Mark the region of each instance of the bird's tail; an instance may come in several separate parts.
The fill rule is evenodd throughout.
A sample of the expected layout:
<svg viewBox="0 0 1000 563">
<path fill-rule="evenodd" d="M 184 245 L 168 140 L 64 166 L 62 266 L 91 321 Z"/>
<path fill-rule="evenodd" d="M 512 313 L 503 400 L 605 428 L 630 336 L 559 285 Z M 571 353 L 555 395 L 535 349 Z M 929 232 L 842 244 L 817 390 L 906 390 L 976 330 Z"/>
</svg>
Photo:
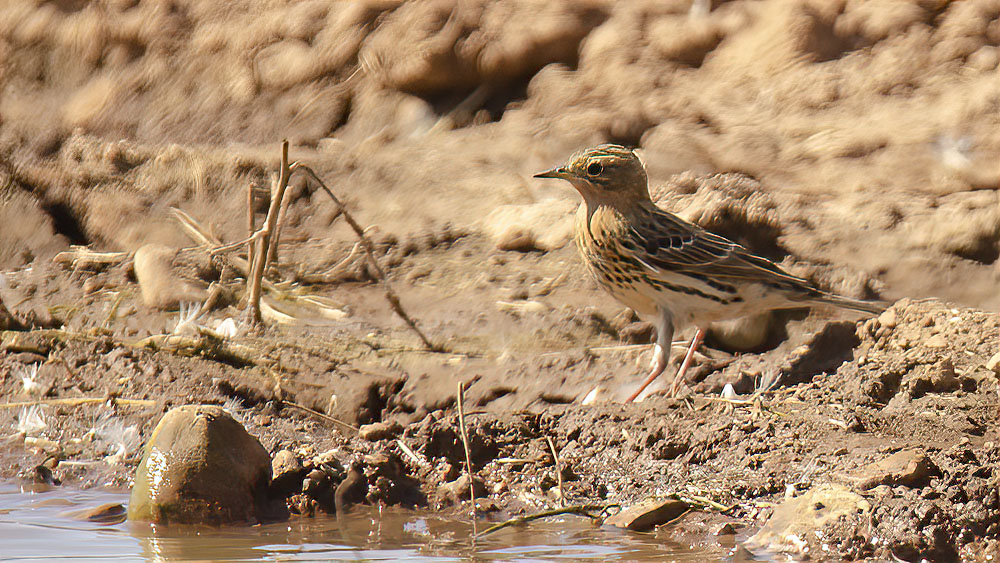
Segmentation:
<svg viewBox="0 0 1000 563">
<path fill-rule="evenodd" d="M 811 301 L 832 305 L 837 307 L 878 315 L 890 306 L 890 303 L 879 301 L 874 301 L 860 300 L 823 292 L 818 295 L 811 296 Z"/>
</svg>

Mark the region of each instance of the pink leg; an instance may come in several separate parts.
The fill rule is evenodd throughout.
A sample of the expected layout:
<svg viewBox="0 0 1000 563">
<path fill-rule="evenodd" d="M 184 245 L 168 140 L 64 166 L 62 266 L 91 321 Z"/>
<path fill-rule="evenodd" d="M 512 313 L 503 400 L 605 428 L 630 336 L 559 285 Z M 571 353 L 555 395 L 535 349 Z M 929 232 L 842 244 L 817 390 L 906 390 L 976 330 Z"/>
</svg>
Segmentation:
<svg viewBox="0 0 1000 563">
<path fill-rule="evenodd" d="M 630 403 L 634 401 L 665 369 L 670 348 L 669 342 L 665 350 L 660 344 L 656 344 L 654 352 L 651 372 L 647 378 L 641 385 L 625 402 Z"/>
<path fill-rule="evenodd" d="M 675 377 L 671 386 L 669 396 L 671 397 L 675 396 L 680 385 L 685 379 L 686 372 L 692 362 L 695 351 L 701 344 L 705 336 L 705 331 L 698 327 L 694 336 L 688 349 L 684 359 Z"/>
</svg>

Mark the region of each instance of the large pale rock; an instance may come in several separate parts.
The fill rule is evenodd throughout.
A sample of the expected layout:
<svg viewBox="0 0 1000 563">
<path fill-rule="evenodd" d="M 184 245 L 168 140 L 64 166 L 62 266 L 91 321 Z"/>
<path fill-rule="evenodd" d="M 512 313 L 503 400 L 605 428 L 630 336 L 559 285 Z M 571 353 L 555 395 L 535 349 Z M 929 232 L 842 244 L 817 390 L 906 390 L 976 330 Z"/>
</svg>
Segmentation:
<svg viewBox="0 0 1000 563">
<path fill-rule="evenodd" d="M 824 485 L 807 492 L 798 497 L 787 500 L 776 507 L 764 527 L 756 534 L 748 540 L 747 545 L 750 549 L 762 549 L 800 554 L 804 554 L 810 551 L 810 541 L 815 540 L 824 527 L 843 517 L 870 510 L 870 504 L 860 496 L 840 485 Z"/>
<path fill-rule="evenodd" d="M 268 493 L 271 477 L 271 460 L 264 447 L 220 407 L 207 405 L 189 405 L 176 408 L 165 414 L 152 433 L 137 472 L 128 507 L 128 519 L 165 523 L 211 523 L 256 522 L 283 517 L 284 502 L 271 502 Z"/>
</svg>

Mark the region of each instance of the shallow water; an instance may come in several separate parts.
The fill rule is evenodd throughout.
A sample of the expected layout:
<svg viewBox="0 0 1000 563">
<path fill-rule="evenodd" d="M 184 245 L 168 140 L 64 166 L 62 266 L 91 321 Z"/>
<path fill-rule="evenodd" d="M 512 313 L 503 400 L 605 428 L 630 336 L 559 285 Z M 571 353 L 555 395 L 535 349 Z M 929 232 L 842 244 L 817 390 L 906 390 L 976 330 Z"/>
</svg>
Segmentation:
<svg viewBox="0 0 1000 563">
<path fill-rule="evenodd" d="M 569 516 L 535 522 L 525 527 L 505 529 L 479 540 L 473 553 L 469 522 L 418 511 L 361 509 L 340 520 L 334 517 L 294 518 L 287 522 L 251 527 L 206 528 L 202 527 L 156 527 L 126 523 L 103 525 L 90 522 L 74 514 L 107 503 L 126 503 L 127 491 L 55 489 L 44 492 L 29 492 L 14 484 L 0 484 L 0 561 L 35 561 L 77 559 L 128 561 L 311 561 L 320 560 L 413 561 L 418 562 L 470 560 L 499 561 L 581 560 L 716 561 L 705 554 L 677 544 L 668 543 L 652 534 L 641 534 L 594 527 L 584 518 Z"/>
</svg>

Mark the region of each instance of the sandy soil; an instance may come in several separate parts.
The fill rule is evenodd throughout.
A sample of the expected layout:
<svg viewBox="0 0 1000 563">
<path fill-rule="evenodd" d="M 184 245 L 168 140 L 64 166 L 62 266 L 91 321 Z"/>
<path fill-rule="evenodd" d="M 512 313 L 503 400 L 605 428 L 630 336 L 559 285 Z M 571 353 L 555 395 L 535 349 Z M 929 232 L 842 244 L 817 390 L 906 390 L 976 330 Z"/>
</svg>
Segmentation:
<svg viewBox="0 0 1000 563">
<path fill-rule="evenodd" d="M 623 502 L 679 491 L 735 507 L 723 514 L 694 513 L 663 533 L 726 549 L 716 533 L 725 521 L 743 537 L 763 526 L 779 504 L 837 484 L 868 504 L 816 524 L 820 532 L 786 548 L 858 558 L 981 559 L 998 548 L 997 354 L 1000 265 L 1000 2 L 879 1 L 585 2 L 207 2 L 16 0 L 0 6 L 0 301 L 28 331 L 3 331 L 0 352 L 3 476 L 29 475 L 44 462 L 68 483 L 126 482 L 137 461 L 137 447 L 166 408 L 191 402 L 228 403 L 269 450 L 360 465 L 371 483 L 368 502 L 452 504 L 461 460 L 455 421 L 456 382 L 465 382 L 475 464 L 489 496 L 483 512 L 516 513 L 551 504 L 558 489 L 546 436 L 557 444 L 567 498 Z M 682 400 L 654 395 L 639 405 L 620 405 L 646 368 L 651 329 L 604 295 L 587 277 L 569 240 L 576 195 L 569 186 L 530 178 L 585 145 L 610 141 L 638 146 L 661 205 L 741 242 L 830 290 L 854 297 L 902 300 L 876 320 L 827 311 L 771 314 L 713 334 Z M 240 252 L 209 257 L 184 230 L 171 208 L 179 208 L 223 243 L 246 237 L 248 189 L 260 221 L 282 138 L 292 141 L 291 157 L 314 167 L 366 228 L 404 306 L 445 353 L 429 353 L 392 311 L 336 205 L 301 176 L 293 178 L 269 304 L 292 317 L 270 316 L 263 334 L 242 323 Z M 209 283 L 220 289 L 213 307 L 195 323 L 212 329 L 232 317 L 239 334 L 218 341 L 193 330 L 173 338 L 181 303 L 205 300 Z M 401 428 L 373 441 L 294 404 L 353 425 L 395 421 Z M 53 258 L 73 245 L 122 254 L 105 264 Z M 42 427 L 16 403 L 43 398 Z M 741 397 L 726 402 L 719 393 L 728 382 Z M 418 454 L 419 463 L 399 448 L 397 437 Z M 898 472 L 881 463 L 891 458 L 905 462 Z M 598 404 L 580 404 L 596 388 Z"/>
</svg>

